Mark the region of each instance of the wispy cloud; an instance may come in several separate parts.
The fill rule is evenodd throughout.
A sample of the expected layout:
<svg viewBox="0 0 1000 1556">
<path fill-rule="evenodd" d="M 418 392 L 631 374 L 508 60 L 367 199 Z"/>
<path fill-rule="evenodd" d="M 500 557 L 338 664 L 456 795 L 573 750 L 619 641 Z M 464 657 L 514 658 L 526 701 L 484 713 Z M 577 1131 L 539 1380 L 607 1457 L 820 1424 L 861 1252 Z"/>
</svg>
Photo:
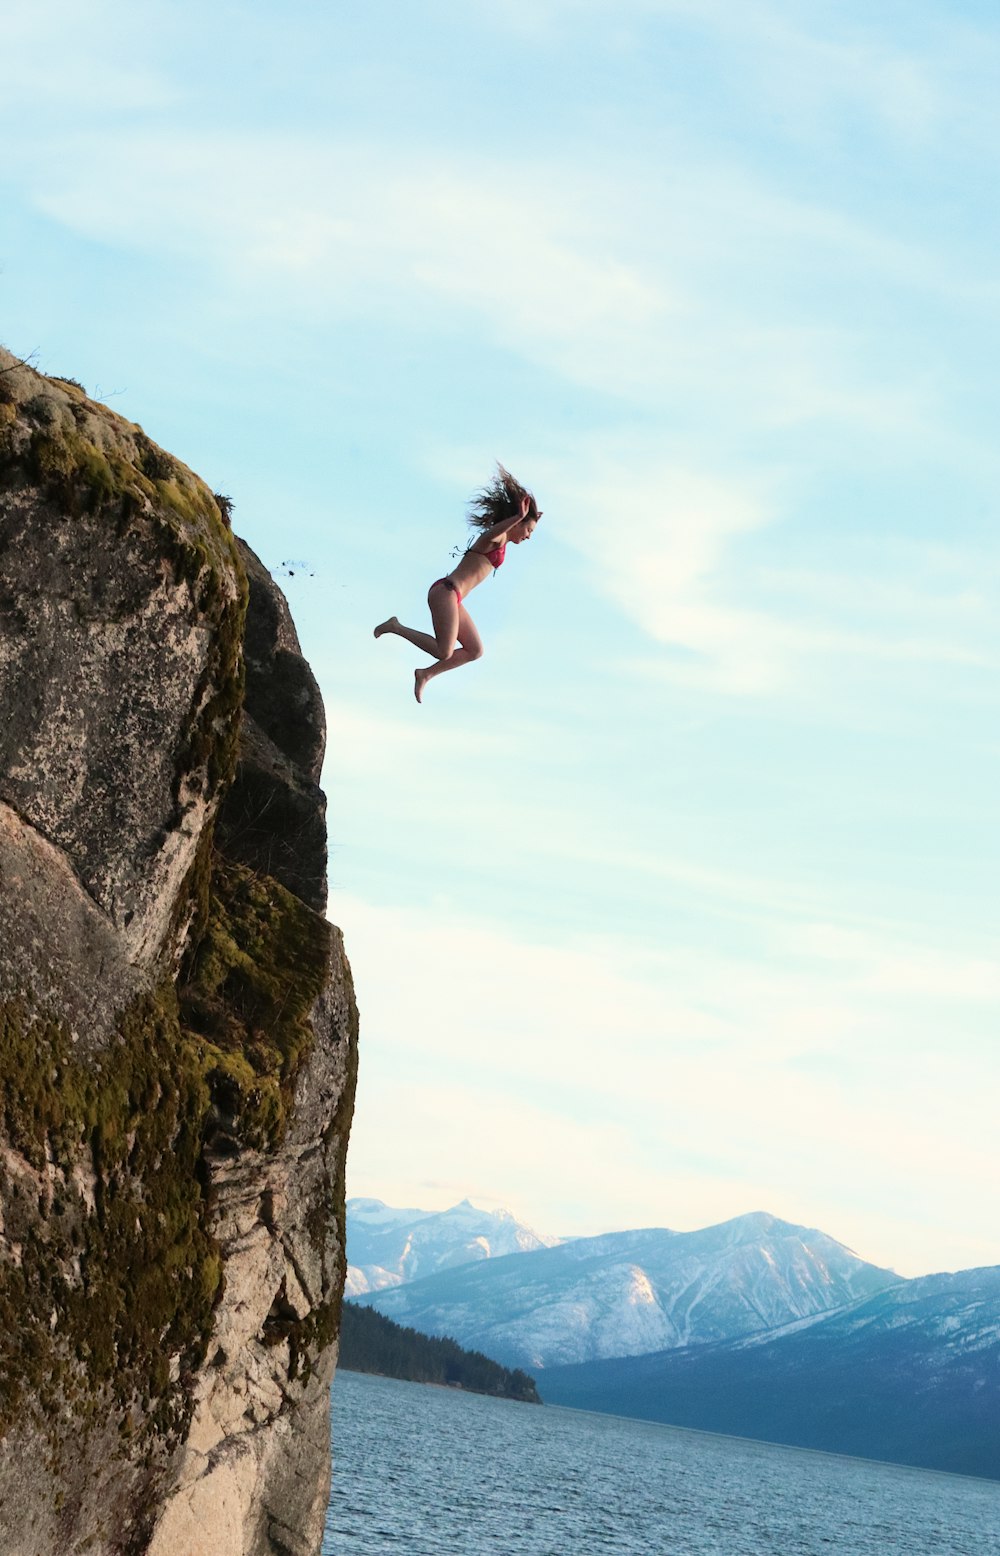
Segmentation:
<svg viewBox="0 0 1000 1556">
<path fill-rule="evenodd" d="M 666 404 L 711 397 L 724 421 L 738 405 L 740 417 L 771 428 L 833 419 L 872 435 L 903 436 L 919 421 L 930 434 L 938 402 L 931 386 L 886 364 L 873 376 L 862 357 L 886 341 L 867 341 L 854 319 L 834 327 L 806 294 L 824 274 L 836 289 L 845 263 L 884 284 L 956 292 L 954 268 L 835 209 L 780 194 L 749 171 L 688 162 L 678 146 L 676 166 L 586 170 L 562 157 L 497 160 L 437 148 L 385 146 L 353 136 L 299 137 L 286 134 L 140 134 L 80 137 L 56 157 L 43 132 L 25 168 L 43 211 L 78 231 L 131 248 L 171 253 L 251 294 L 267 309 L 331 319 L 364 311 L 403 327 L 422 328 L 420 306 L 471 313 L 494 343 L 603 394 Z M 729 267 L 734 250 L 743 256 L 746 291 L 732 294 Z"/>
<path fill-rule="evenodd" d="M 936 58 L 921 49 L 918 40 L 908 49 L 873 25 L 870 13 L 845 7 L 838 14 L 811 14 L 804 25 L 802 8 L 779 0 L 755 0 L 736 9 L 714 0 L 705 6 L 688 0 L 638 0 L 647 13 L 684 15 L 740 48 L 742 58 L 749 63 L 747 86 L 765 93 L 774 112 L 794 115 L 796 130 L 801 134 L 809 125 L 829 127 L 823 121 L 832 111 L 864 109 L 875 122 L 907 141 L 923 141 L 944 111 L 947 99 Z"/>
<path fill-rule="evenodd" d="M 827 1228 L 855 1244 L 866 1216 L 878 1217 L 897 1193 L 923 1208 L 890 1249 L 864 1248 L 865 1254 L 913 1269 L 935 1263 L 933 1250 L 978 1237 L 990 1177 L 991 1099 L 987 1050 L 940 1053 L 939 1032 L 926 1015 L 926 946 L 900 947 L 821 928 L 800 933 L 781 973 L 711 951 L 678 948 L 639 958 L 632 944 L 542 943 L 520 939 L 501 924 L 444 918 L 430 903 L 422 913 L 383 909 L 351 897 L 337 902 L 365 1000 L 367 1087 L 352 1152 L 355 1170 L 370 1184 L 401 1182 L 408 1174 L 391 1147 L 391 1119 L 418 1087 L 435 1125 L 419 1170 L 454 1181 L 457 1163 L 477 1182 L 526 1202 L 535 1176 L 545 1181 L 550 1203 L 569 1203 L 585 1187 L 577 1230 L 649 1219 L 672 1224 L 677 1206 L 654 1200 L 685 1178 L 684 1215 L 711 1219 L 721 1180 L 730 1184 L 729 1214 L 743 1207 L 752 1184 L 778 1214 L 801 1213 L 786 1203 L 789 1161 L 795 1164 L 794 1206 L 836 1198 L 857 1207 L 857 1223 Z M 935 987 L 957 989 L 970 973 L 969 961 L 936 954 Z M 512 1116 L 529 1153 L 510 1153 L 508 1137 Z M 981 977 L 969 1000 L 998 998 Z M 704 1172 L 704 1143 L 710 1139 L 715 1168 Z"/>
<path fill-rule="evenodd" d="M 353 1165 L 367 1174 L 485 1186 L 552 1227 L 540 1199 L 566 1207 L 562 1231 L 641 1220 L 689 1225 L 760 1206 L 823 1224 L 873 1257 L 926 1267 L 922 1249 L 970 1246 L 990 1220 L 990 1018 L 997 992 L 979 906 L 989 892 L 983 840 L 990 785 L 982 764 L 997 655 L 991 333 L 1000 313 L 988 188 L 996 159 L 996 26 L 977 31 L 933 4 L 888 21 L 857 1 L 816 10 L 780 0 L 495 0 L 476 7 L 438 0 L 415 21 L 387 0 L 349 12 L 299 1 L 233 28 L 190 0 L 132 8 L 42 0 L 0 18 L 8 85 L 0 115 L 19 148 L 2 172 L 15 230 L 50 246 L 34 292 L 33 256 L 17 256 L 31 329 L 50 315 L 101 364 L 115 325 L 128 363 L 151 315 L 179 348 L 174 424 L 209 447 L 224 442 L 260 529 L 277 547 L 311 505 L 326 567 L 310 629 L 330 711 L 334 876 L 363 883 L 333 896 L 358 970 L 367 1047 Z M 545 536 L 483 601 L 489 657 L 417 711 L 402 644 L 371 644 L 367 601 L 403 611 L 407 572 L 451 546 L 398 502 L 420 485 L 463 497 L 496 452 L 521 467 L 547 508 Z M 150 352 L 145 383 L 169 394 Z"/>
<path fill-rule="evenodd" d="M 643 629 L 664 645 L 688 651 L 694 660 L 664 660 L 665 674 L 735 693 L 770 691 L 782 680 L 789 630 L 764 614 L 736 605 L 722 605 L 714 590 L 732 541 L 772 522 L 778 515 L 763 493 L 755 495 L 753 478 L 727 480 L 660 460 L 643 465 L 634 449 L 590 457 L 575 479 L 555 481 L 559 501 L 572 516 L 569 539 L 590 561 L 593 587 L 610 598 Z"/>
<path fill-rule="evenodd" d="M 946 1001 L 957 1007 L 980 1004 L 1000 1009 L 1000 961 L 994 956 L 967 954 L 946 953 L 939 947 L 900 936 L 876 936 L 840 925 L 809 922 L 790 928 L 783 938 L 786 954 L 806 955 L 837 967 L 839 976 L 848 978 L 853 987 L 866 994 L 891 997 L 900 996 L 917 1002 L 926 999 Z"/>
<path fill-rule="evenodd" d="M 276 135 L 160 137 L 146 133 L 124 143 L 113 137 L 90 137 L 75 156 L 45 170 L 45 146 L 37 173 L 38 202 L 48 214 L 89 235 L 144 249 L 167 247 L 184 259 L 197 259 L 285 304 L 340 315 L 363 307 L 405 314 L 421 296 L 482 313 L 506 344 L 642 328 L 665 306 L 662 286 L 587 236 L 593 222 L 579 196 L 560 186 L 557 171 L 542 179 L 528 167 L 478 162 L 344 139 Z"/>
<path fill-rule="evenodd" d="M 7 62 L 3 113 L 18 114 L 22 137 L 26 128 L 24 109 L 29 108 L 49 134 L 54 124 L 89 111 L 112 117 L 122 113 L 160 110 L 177 101 L 179 94 L 166 72 L 143 60 L 150 37 L 150 6 L 140 22 L 137 14 L 105 0 L 91 0 L 86 10 L 68 0 L 40 0 L 36 5 L 5 7 L 0 15 L 0 56 Z"/>
<path fill-rule="evenodd" d="M 796 488 L 790 472 L 748 467 L 722 476 L 673 460 L 635 438 L 582 445 L 572 460 L 540 462 L 555 504 L 572 518 L 566 527 L 568 543 L 588 560 L 590 584 L 668 651 L 634 670 L 705 691 L 748 696 L 814 689 L 822 666 L 896 667 L 936 665 L 982 670 L 995 666 L 1000 650 L 995 624 L 996 567 L 982 549 L 941 551 L 932 567 L 926 548 L 871 540 L 864 574 L 756 564 L 750 543 L 758 532 L 791 520 Z"/>
<path fill-rule="evenodd" d="M 904 371 L 905 357 L 871 370 L 885 343 L 849 325 L 820 324 L 799 296 L 806 276 L 834 278 L 845 262 L 863 275 L 954 300 L 962 286 L 940 258 L 813 200 L 794 200 L 732 171 L 701 167 L 627 177 L 613 188 L 606 174 L 549 161 L 530 166 L 341 140 L 284 136 L 82 137 L 74 156 L 36 169 L 42 209 L 81 232 L 174 255 L 209 272 L 224 295 L 223 317 L 252 299 L 255 318 L 270 310 L 325 322 L 367 315 L 384 327 L 425 330 L 433 313 L 447 333 L 461 312 L 492 346 L 528 358 L 567 381 L 643 403 L 645 417 L 672 425 L 670 450 L 657 423 L 625 439 L 607 435 L 539 459 L 548 490 L 571 520 L 570 541 L 588 561 L 592 586 L 628 615 L 663 650 L 646 669 L 673 684 L 741 697 L 799 692 L 815 684 L 817 666 L 837 660 L 986 667 L 996 648 L 961 605 L 913 587 L 908 606 L 859 620 L 862 598 L 833 600 L 829 575 L 749 569 L 747 540 L 794 515 L 800 467 L 820 469 L 830 455 L 808 450 L 810 426 L 883 460 L 891 446 L 983 466 L 996 458 L 950 422 L 939 388 Z M 728 290 L 732 248 L 744 253 L 753 302 Z M 710 411 L 723 430 L 721 446 L 711 450 L 693 423 Z M 796 461 L 775 452 L 774 433 L 798 430 Z M 766 441 L 752 461 L 732 451 L 751 432 Z"/>
<path fill-rule="evenodd" d="M 867 9 L 845 5 L 834 12 L 804 13 L 801 6 L 782 0 L 748 0 L 736 7 L 719 0 L 621 0 L 612 13 L 598 0 L 490 0 L 483 10 L 497 27 L 505 27 L 538 46 L 563 46 L 584 28 L 601 32 L 605 47 L 618 52 L 638 50 L 664 21 L 711 37 L 716 46 L 738 52 L 740 71 L 734 86 L 740 93 L 765 97 L 771 117 L 780 123 L 792 119 L 800 137 L 810 129 L 828 131 L 831 114 L 862 110 L 892 134 L 908 142 L 922 142 L 954 104 L 940 50 L 932 52 L 927 34 L 937 43 L 933 7 L 921 17 L 919 8 L 908 48 L 900 45 Z M 966 30 L 967 48 L 986 40 L 970 26 Z"/>
</svg>

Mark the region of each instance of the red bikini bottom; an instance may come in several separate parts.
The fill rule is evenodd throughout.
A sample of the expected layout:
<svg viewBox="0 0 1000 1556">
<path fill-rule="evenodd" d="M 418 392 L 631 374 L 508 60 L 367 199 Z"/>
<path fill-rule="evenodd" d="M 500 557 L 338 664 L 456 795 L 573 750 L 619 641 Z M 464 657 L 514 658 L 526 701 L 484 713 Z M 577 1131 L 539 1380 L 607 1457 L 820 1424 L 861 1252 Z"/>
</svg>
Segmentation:
<svg viewBox="0 0 1000 1556">
<path fill-rule="evenodd" d="M 455 583 L 451 578 L 443 577 L 434 581 L 430 587 L 431 590 L 439 585 L 442 585 L 456 594 L 457 603 L 461 604 L 462 596 Z M 431 593 L 429 589 L 428 595 Z"/>
</svg>

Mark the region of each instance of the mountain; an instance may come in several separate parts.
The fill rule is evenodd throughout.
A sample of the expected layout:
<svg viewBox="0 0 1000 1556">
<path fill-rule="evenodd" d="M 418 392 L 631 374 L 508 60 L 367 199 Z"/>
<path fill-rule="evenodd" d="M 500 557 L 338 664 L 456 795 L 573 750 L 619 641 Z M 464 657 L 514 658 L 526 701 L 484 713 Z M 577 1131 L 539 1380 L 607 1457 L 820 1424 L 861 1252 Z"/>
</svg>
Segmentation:
<svg viewBox="0 0 1000 1556">
<path fill-rule="evenodd" d="M 1000 1479 L 1000 1266 L 912 1279 L 835 1312 L 749 1339 L 546 1370 L 541 1388 L 546 1402 L 846 1454 Z"/>
<path fill-rule="evenodd" d="M 470 1263 L 553 1246 L 558 1240 L 541 1237 L 504 1210 L 488 1211 L 477 1209 L 467 1199 L 443 1212 L 393 1208 L 374 1198 L 353 1198 L 347 1201 L 347 1296 L 354 1297 Z"/>
<path fill-rule="evenodd" d="M 825 1234 L 786 1223 L 764 1213 L 754 1213 L 693 1233 L 653 1229 L 612 1233 L 446 1270 L 406 1284 L 371 1292 L 361 1299 L 392 1318 L 426 1333 L 450 1336 L 507 1364 L 533 1369 L 606 1357 L 631 1355 L 731 1339 L 823 1313 L 896 1284 L 898 1276 L 868 1264 Z"/>
</svg>

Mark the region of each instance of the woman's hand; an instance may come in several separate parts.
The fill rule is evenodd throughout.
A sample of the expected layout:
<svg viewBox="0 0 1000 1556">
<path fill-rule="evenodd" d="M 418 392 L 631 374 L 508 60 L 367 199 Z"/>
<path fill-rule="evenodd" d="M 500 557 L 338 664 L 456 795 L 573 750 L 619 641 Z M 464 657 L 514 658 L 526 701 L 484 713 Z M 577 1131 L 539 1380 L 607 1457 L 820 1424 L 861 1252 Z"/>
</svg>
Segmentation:
<svg viewBox="0 0 1000 1556">
<path fill-rule="evenodd" d="M 531 504 L 531 497 L 526 494 L 521 500 L 517 510 L 513 516 L 495 523 L 487 530 L 481 533 L 480 541 L 497 542 L 505 539 L 517 525 L 524 522 L 529 516 Z"/>
</svg>

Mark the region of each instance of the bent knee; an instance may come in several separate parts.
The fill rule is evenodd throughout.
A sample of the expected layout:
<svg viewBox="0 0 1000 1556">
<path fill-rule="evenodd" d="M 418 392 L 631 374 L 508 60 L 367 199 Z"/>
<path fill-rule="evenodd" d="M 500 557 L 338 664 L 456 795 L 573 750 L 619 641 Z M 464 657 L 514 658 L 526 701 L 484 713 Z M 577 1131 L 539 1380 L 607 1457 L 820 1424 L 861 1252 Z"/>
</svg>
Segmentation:
<svg viewBox="0 0 1000 1556">
<path fill-rule="evenodd" d="M 451 657 L 458 645 L 456 639 L 448 640 L 439 640 L 437 644 L 437 656 L 439 660 L 445 660 Z"/>
<path fill-rule="evenodd" d="M 483 657 L 484 650 L 483 645 L 479 643 L 467 650 L 471 660 L 477 660 Z"/>
</svg>

